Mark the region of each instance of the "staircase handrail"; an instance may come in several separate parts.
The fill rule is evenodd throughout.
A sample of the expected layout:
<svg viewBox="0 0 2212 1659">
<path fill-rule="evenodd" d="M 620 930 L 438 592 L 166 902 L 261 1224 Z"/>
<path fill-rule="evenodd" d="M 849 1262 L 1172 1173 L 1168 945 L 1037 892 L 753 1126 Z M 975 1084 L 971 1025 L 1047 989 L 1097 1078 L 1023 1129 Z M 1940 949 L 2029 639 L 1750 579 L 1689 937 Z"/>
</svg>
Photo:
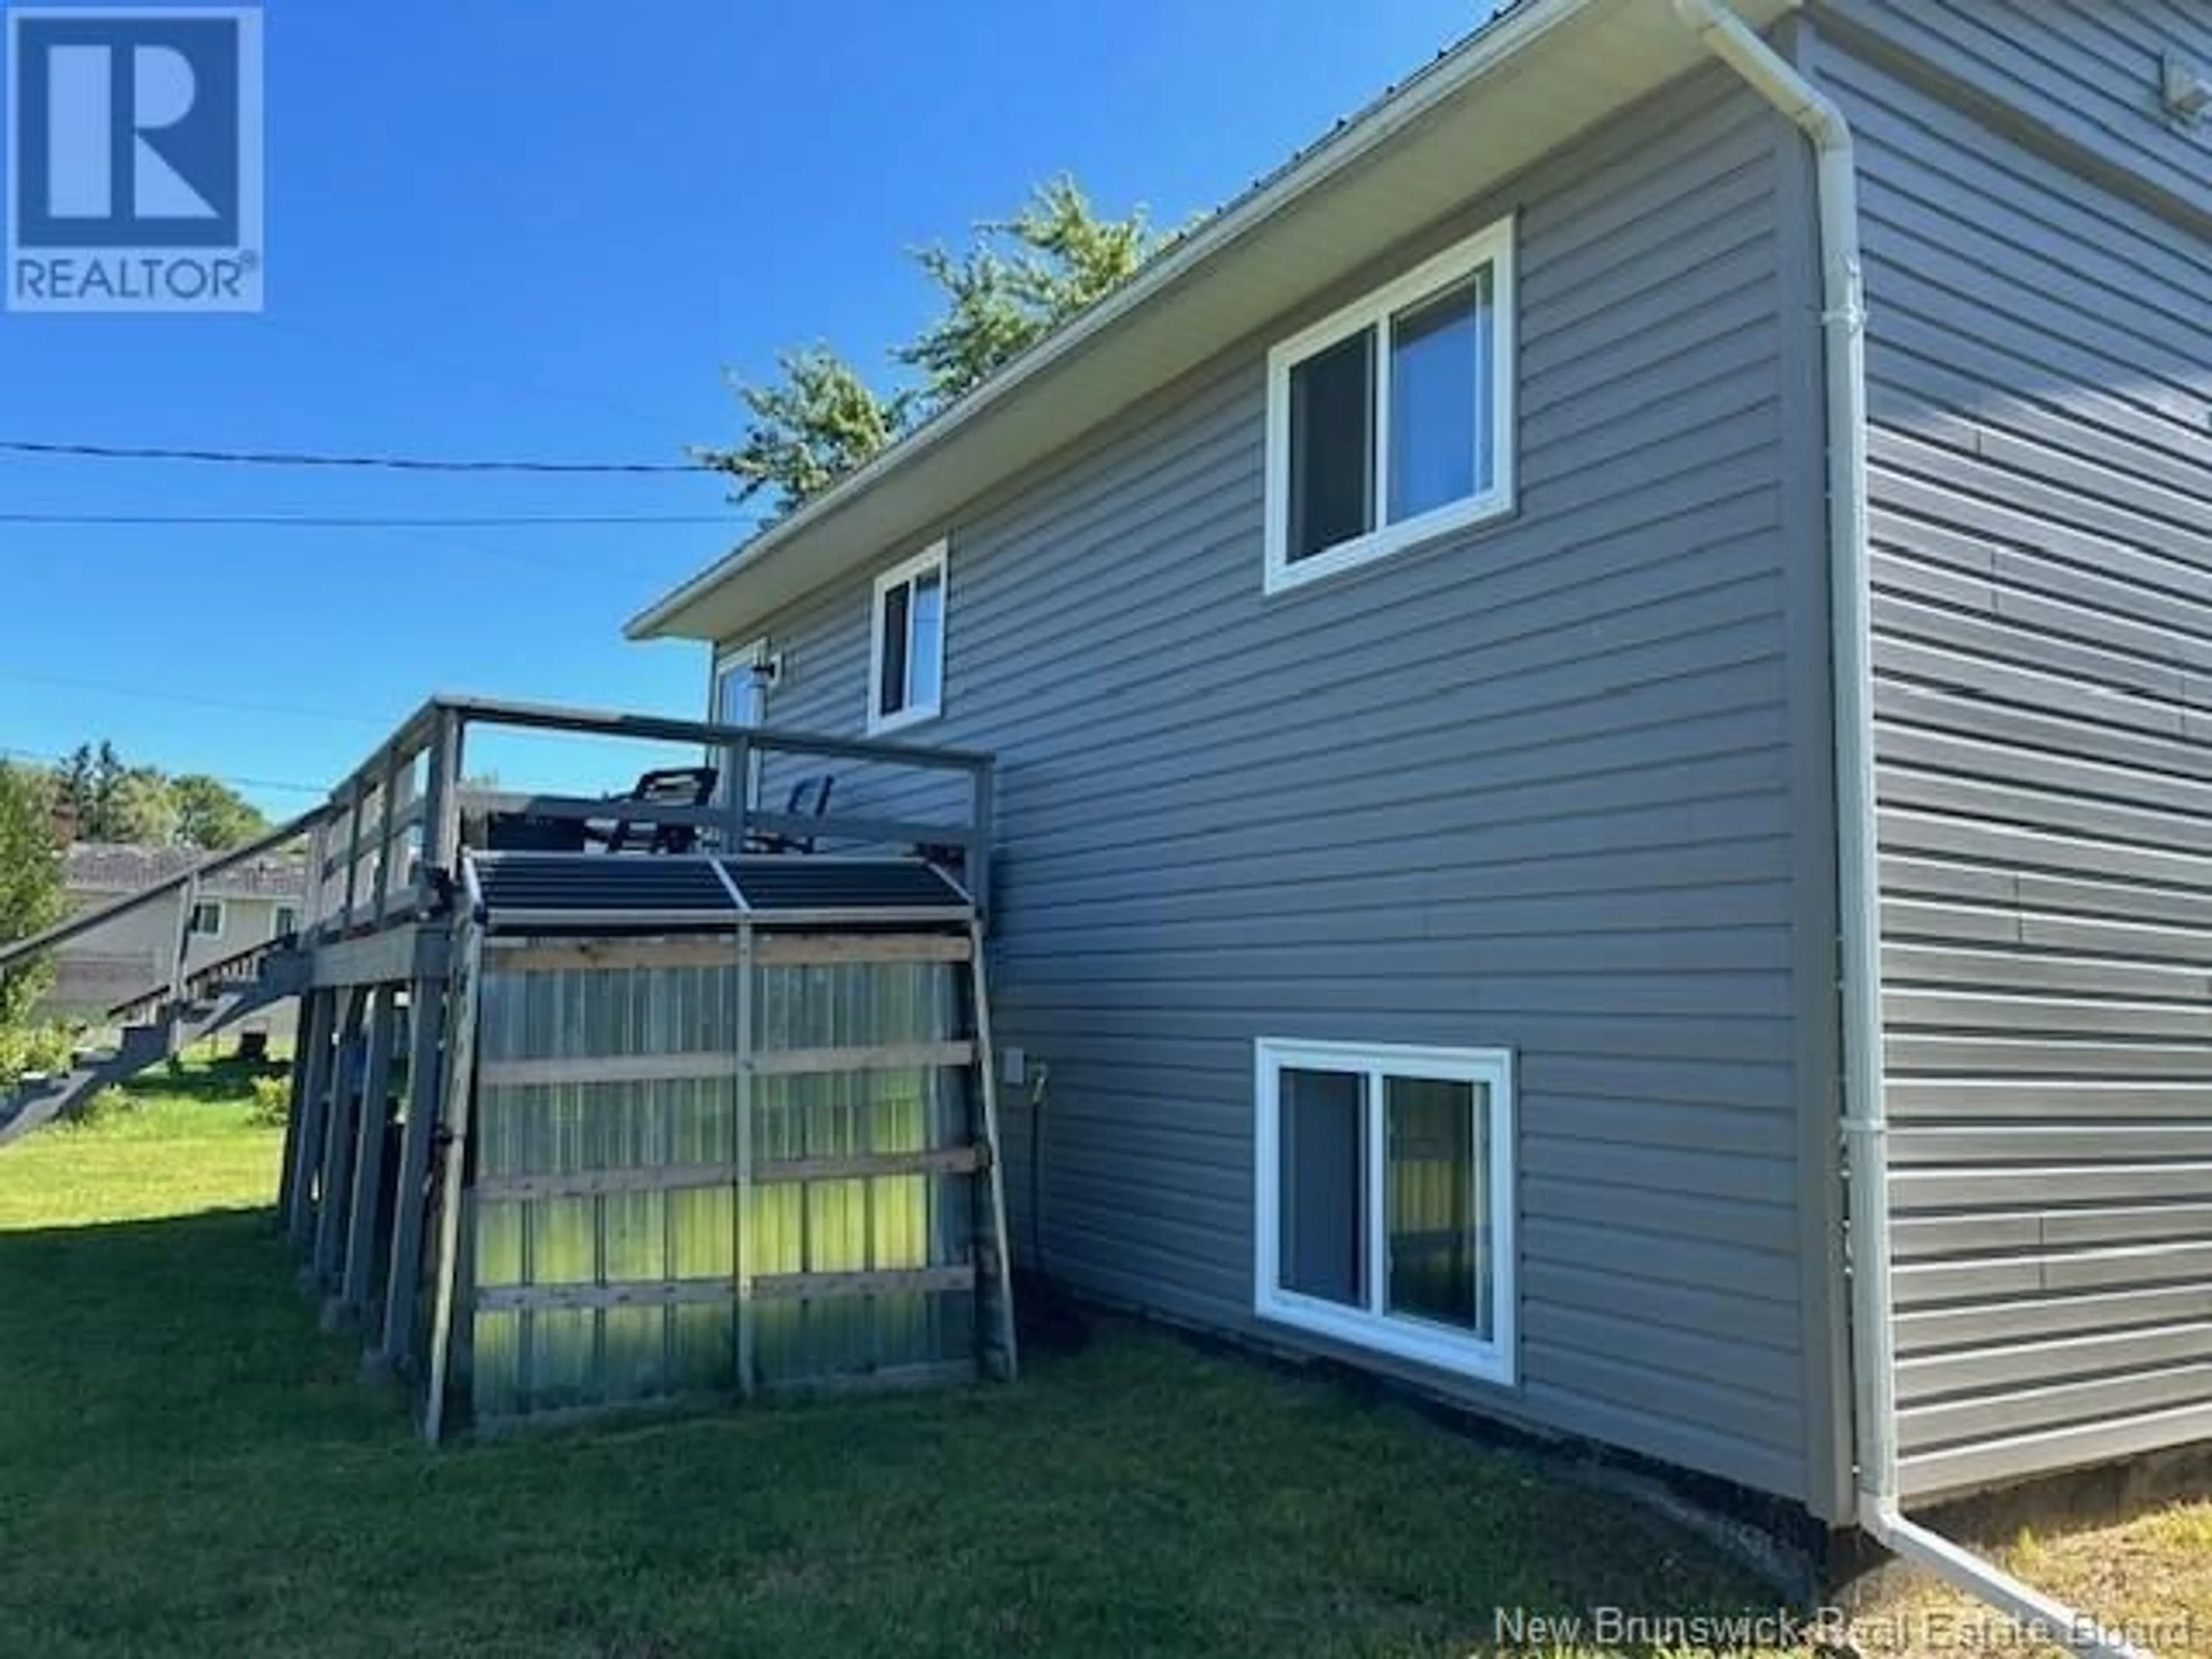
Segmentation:
<svg viewBox="0 0 2212 1659">
<path fill-rule="evenodd" d="M 325 803 L 240 846 L 207 856 L 173 876 L 78 914 L 24 939 L 0 944 L 0 972 L 118 920 L 198 886 L 207 879 L 268 853 L 315 830 L 342 810 L 337 804 Z"/>
</svg>

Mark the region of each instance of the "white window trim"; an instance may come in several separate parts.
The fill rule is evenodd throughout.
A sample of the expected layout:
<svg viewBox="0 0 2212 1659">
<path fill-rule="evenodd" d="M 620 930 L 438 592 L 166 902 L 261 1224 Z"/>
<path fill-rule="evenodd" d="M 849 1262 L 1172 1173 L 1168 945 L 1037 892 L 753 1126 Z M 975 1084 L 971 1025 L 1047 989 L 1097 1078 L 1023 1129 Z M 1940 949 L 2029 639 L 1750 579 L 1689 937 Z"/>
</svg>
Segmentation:
<svg viewBox="0 0 2212 1659">
<path fill-rule="evenodd" d="M 270 939 L 282 939 L 288 930 L 282 926 L 284 913 L 289 909 L 292 914 L 293 926 L 289 931 L 295 933 L 299 930 L 301 914 L 300 906 L 279 902 L 272 907 L 270 916 Z"/>
<path fill-rule="evenodd" d="M 222 900 L 200 899 L 195 902 L 192 914 L 187 920 L 187 937 L 219 941 L 223 937 L 227 925 L 227 908 Z M 212 908 L 216 924 L 212 929 L 203 931 L 193 925 L 201 908 Z"/>
<path fill-rule="evenodd" d="M 1512 1051 L 1262 1038 L 1255 1042 L 1255 1311 L 1257 1316 L 1354 1346 L 1489 1382 L 1511 1387 L 1516 1381 L 1517 1273 L 1514 1165 L 1516 1103 Z M 1488 1212 L 1492 1224 L 1492 1333 L 1488 1340 L 1401 1316 L 1354 1309 L 1283 1289 L 1280 1285 L 1280 1074 L 1284 1069 L 1309 1069 L 1364 1074 L 1377 1103 L 1386 1075 L 1464 1081 L 1487 1088 L 1489 1106 Z M 1369 1252 L 1379 1290 L 1385 1228 L 1381 1109 L 1373 1106 L 1362 1129 L 1367 1139 Z"/>
<path fill-rule="evenodd" d="M 948 666 L 944 647 L 950 608 L 949 580 L 946 573 L 947 541 L 941 538 L 919 554 L 879 574 L 874 580 L 870 621 L 868 704 L 866 730 L 870 736 L 885 735 L 941 716 Z M 891 714 L 881 714 L 884 665 L 883 636 L 887 595 L 890 589 L 933 569 L 939 577 L 939 596 L 938 630 L 939 694 L 930 702 L 911 704 Z"/>
<path fill-rule="evenodd" d="M 1264 531 L 1264 592 L 1270 596 L 1338 574 L 1448 533 L 1510 514 L 1516 507 L 1515 351 L 1516 335 L 1515 222 L 1510 215 L 1428 259 L 1399 277 L 1272 347 L 1267 360 Z M 1291 372 L 1299 362 L 1366 328 L 1377 329 L 1371 473 L 1379 520 L 1387 492 L 1390 393 L 1387 319 L 1392 314 L 1449 285 L 1487 263 L 1492 268 L 1494 329 L 1489 429 L 1493 481 L 1490 489 L 1376 529 L 1299 561 L 1289 557 Z"/>
</svg>

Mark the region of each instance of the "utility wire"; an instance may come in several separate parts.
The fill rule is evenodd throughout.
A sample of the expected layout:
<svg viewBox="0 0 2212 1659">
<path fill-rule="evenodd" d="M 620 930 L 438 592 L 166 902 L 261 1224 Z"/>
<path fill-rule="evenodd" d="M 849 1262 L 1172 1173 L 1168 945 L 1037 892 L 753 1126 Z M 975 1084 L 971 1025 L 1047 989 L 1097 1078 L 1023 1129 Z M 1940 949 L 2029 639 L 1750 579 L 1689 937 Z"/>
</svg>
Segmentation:
<svg viewBox="0 0 2212 1659">
<path fill-rule="evenodd" d="M 523 458 L 475 459 L 142 447 L 0 440 L 0 453 L 76 459 L 138 461 L 175 461 L 234 465 L 363 469 L 434 473 L 569 475 L 694 475 L 714 471 L 701 462 L 571 462 Z"/>
<path fill-rule="evenodd" d="M 392 515 L 347 514 L 83 514 L 0 511 L 0 523 L 47 526 L 229 527 L 323 530 L 659 526 L 741 526 L 761 523 L 765 516 L 757 514 L 685 514 Z"/>
</svg>

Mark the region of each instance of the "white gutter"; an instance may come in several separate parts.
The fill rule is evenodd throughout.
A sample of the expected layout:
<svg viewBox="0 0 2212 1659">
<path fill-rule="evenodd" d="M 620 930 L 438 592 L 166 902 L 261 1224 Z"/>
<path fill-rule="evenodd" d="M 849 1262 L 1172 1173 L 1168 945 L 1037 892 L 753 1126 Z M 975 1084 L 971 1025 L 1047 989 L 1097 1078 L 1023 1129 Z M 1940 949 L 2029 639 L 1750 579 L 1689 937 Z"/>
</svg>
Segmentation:
<svg viewBox="0 0 2212 1659">
<path fill-rule="evenodd" d="M 1842 111 L 1718 0 L 1674 0 L 1674 9 L 1715 56 L 1806 134 L 1814 149 L 1826 345 L 1827 483 L 1844 1098 L 1844 1128 L 1847 1178 L 1858 1524 L 1879 1542 L 2059 1644 L 2100 1659 L 2146 1659 L 2149 1656 L 2081 1613 L 1902 1515 L 1898 1498 L 1894 1336 L 1882 1032 L 1872 681 L 1863 286 L 1853 137 Z"/>
</svg>

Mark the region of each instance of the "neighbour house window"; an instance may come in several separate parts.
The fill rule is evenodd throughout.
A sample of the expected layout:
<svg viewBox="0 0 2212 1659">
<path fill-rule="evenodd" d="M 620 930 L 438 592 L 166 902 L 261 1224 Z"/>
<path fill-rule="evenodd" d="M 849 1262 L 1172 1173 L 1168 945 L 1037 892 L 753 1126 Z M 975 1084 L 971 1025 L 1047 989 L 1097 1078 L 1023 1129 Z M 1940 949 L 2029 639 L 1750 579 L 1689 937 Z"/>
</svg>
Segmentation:
<svg viewBox="0 0 2212 1659">
<path fill-rule="evenodd" d="M 889 732 L 937 716 L 942 709 L 945 605 L 945 545 L 941 540 L 917 556 L 878 576 L 874 585 L 868 730 L 873 734 Z"/>
<path fill-rule="evenodd" d="M 192 936 L 220 939 L 224 930 L 224 910 L 221 901 L 201 900 L 195 903 L 189 925 L 189 932 Z"/>
<path fill-rule="evenodd" d="M 280 939 L 296 933 L 298 930 L 299 915 L 297 907 L 288 904 L 279 904 L 273 908 L 271 937 Z"/>
<path fill-rule="evenodd" d="M 1510 220 L 1489 228 L 1273 349 L 1267 375 L 1266 587 L 1270 593 L 1346 568 L 1511 509 L 1513 249 Z"/>
<path fill-rule="evenodd" d="M 1513 1073 L 1509 1052 L 1366 1046 L 1262 1039 L 1257 1046 L 1255 1310 L 1263 1317 L 1382 1352 L 1500 1383 L 1513 1380 Z"/>
</svg>

